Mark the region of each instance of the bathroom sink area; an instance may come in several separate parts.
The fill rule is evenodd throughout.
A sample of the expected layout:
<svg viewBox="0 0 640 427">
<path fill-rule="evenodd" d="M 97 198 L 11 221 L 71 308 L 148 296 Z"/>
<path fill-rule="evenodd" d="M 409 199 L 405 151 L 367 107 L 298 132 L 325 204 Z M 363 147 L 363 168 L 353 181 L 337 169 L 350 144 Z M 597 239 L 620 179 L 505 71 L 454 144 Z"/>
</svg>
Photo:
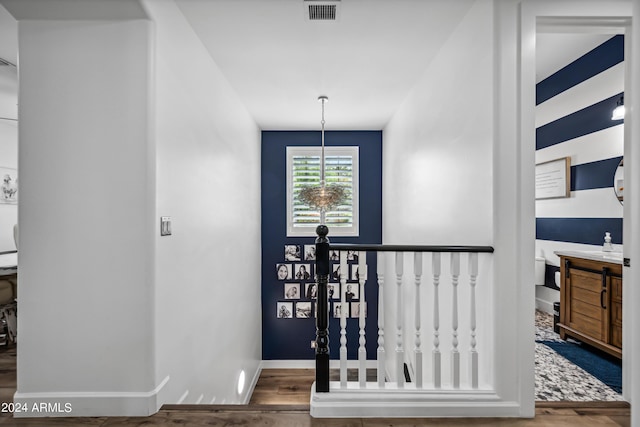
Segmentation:
<svg viewBox="0 0 640 427">
<path fill-rule="evenodd" d="M 604 252 L 606 251 L 555 251 L 554 253 L 559 256 L 563 256 L 578 257 L 598 261 L 605 261 L 619 264 L 623 263 L 623 252 Z"/>
</svg>

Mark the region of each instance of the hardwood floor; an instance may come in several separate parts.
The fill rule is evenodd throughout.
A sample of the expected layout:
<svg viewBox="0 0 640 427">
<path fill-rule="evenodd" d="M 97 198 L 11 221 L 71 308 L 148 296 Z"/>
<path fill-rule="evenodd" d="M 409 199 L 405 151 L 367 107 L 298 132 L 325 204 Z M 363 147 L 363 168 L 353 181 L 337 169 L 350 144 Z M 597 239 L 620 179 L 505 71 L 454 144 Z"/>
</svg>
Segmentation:
<svg viewBox="0 0 640 427">
<path fill-rule="evenodd" d="M 196 427 L 208 426 L 319 427 L 364 427 L 457 426 L 551 426 L 555 427 L 576 426 L 630 426 L 630 406 L 623 402 L 539 402 L 536 406 L 536 416 L 532 419 L 509 419 L 499 418 L 431 419 L 397 418 L 391 419 L 369 418 L 343 419 L 314 419 L 309 416 L 309 406 L 310 390 L 314 375 L 312 369 L 283 370 L 279 369 L 264 369 L 256 386 L 249 405 L 164 405 L 158 413 L 148 417 L 99 417 L 65 418 L 13 418 L 7 413 L 0 413 L 0 427 L 21 426 L 45 427 L 70 426 L 101 427 L 119 426 L 128 427 L 191 426 Z M 0 402 L 11 402 L 16 389 L 15 346 L 0 347 Z"/>
<path fill-rule="evenodd" d="M 249 404 L 258 405 L 304 405 L 309 406 L 311 386 L 314 380 L 315 373 L 314 369 L 264 369 L 256 385 Z"/>
</svg>

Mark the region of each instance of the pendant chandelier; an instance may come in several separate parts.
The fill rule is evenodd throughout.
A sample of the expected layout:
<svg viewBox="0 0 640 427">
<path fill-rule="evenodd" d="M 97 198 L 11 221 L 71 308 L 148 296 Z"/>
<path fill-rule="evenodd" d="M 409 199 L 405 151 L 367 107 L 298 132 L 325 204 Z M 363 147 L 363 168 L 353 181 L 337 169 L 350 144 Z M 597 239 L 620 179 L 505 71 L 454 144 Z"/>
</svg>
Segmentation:
<svg viewBox="0 0 640 427">
<path fill-rule="evenodd" d="M 299 197 L 302 202 L 312 208 L 319 210 L 321 215 L 321 224 L 324 224 L 324 218 L 327 211 L 343 202 L 347 195 L 344 187 L 333 184 L 327 185 L 325 181 L 324 124 L 325 126 L 324 111 L 325 102 L 329 99 L 325 96 L 320 96 L 318 99 L 322 104 L 321 135 L 320 177 L 320 184 L 317 186 L 307 186 L 301 189 L 299 193 Z"/>
</svg>

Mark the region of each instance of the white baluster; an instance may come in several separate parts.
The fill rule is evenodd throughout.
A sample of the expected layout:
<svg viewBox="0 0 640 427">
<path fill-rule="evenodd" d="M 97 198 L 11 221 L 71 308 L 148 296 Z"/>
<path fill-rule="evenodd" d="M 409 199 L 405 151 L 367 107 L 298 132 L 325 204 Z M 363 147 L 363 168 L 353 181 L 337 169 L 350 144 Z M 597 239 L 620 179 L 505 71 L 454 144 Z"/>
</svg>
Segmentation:
<svg viewBox="0 0 640 427">
<path fill-rule="evenodd" d="M 422 377 L 423 377 L 422 370 L 422 356 L 420 331 L 421 325 L 421 315 L 420 288 L 422 272 L 422 252 L 414 252 L 414 270 L 416 291 L 415 298 L 415 347 L 414 351 L 415 355 L 415 378 L 416 388 L 422 388 L 423 384 Z"/>
<path fill-rule="evenodd" d="M 439 389 L 441 386 L 441 355 L 439 347 L 439 324 L 440 320 L 439 315 L 439 285 L 441 270 L 441 253 L 435 251 L 432 255 L 433 285 L 434 285 L 434 305 L 433 309 L 434 337 L 433 362 L 433 368 L 434 388 Z"/>
<path fill-rule="evenodd" d="M 460 360 L 458 348 L 458 299 L 457 292 L 458 280 L 460 269 L 460 253 L 451 253 L 451 266 L 452 284 L 453 296 L 452 319 L 453 334 L 452 346 L 452 382 L 453 388 L 459 388 L 460 384 Z"/>
<path fill-rule="evenodd" d="M 470 361 L 471 365 L 470 369 L 471 373 L 471 385 L 473 389 L 478 389 L 478 354 L 476 348 L 476 299 L 475 290 L 478 271 L 478 253 L 469 253 L 469 264 L 470 286 L 470 308 L 471 338 Z"/>
<path fill-rule="evenodd" d="M 378 288 L 378 331 L 377 364 L 377 376 L 378 386 L 382 389 L 385 385 L 386 355 L 384 345 L 384 296 L 383 285 L 384 287 L 385 256 L 385 252 L 377 252 L 377 266 Z"/>
<path fill-rule="evenodd" d="M 395 256 L 396 266 L 397 300 L 397 332 L 396 361 L 396 368 L 397 384 L 398 388 L 403 388 L 405 380 L 404 373 L 404 358 L 403 335 L 403 303 L 402 286 L 403 264 L 403 252 L 396 252 L 396 258 Z"/>
<path fill-rule="evenodd" d="M 367 275 L 366 252 L 360 250 L 358 260 L 358 270 L 359 292 L 359 348 L 358 352 L 359 366 L 359 380 L 361 389 L 366 387 L 366 345 L 365 331 L 366 319 L 365 315 L 366 311 L 365 286 Z"/>
<path fill-rule="evenodd" d="M 348 274 L 347 259 L 347 251 L 341 251 L 340 254 L 340 286 L 341 297 L 340 316 L 340 345 L 340 384 L 341 388 L 347 388 L 347 340 L 346 333 L 347 319 L 346 315 L 347 311 L 346 292 L 346 283 Z"/>
</svg>

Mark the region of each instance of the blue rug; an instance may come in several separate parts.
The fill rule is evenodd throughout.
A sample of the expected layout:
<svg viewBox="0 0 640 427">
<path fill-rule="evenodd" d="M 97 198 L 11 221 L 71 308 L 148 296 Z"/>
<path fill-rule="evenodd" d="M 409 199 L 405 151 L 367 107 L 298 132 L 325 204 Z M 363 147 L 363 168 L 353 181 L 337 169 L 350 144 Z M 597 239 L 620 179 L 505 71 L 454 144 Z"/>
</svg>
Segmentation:
<svg viewBox="0 0 640 427">
<path fill-rule="evenodd" d="M 538 341 L 550 348 L 563 357 L 586 371 L 617 392 L 622 393 L 622 372 L 621 361 L 596 349 L 590 348 L 585 345 L 580 345 L 566 342 L 544 341 Z"/>
</svg>

